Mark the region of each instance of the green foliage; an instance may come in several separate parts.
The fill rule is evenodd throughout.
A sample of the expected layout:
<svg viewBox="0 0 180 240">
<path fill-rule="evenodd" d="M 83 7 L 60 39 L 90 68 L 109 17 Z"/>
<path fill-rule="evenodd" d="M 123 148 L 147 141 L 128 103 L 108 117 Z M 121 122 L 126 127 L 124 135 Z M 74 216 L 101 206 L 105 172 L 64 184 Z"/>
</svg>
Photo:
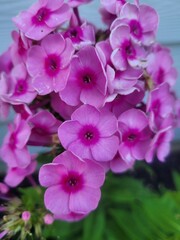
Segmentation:
<svg viewBox="0 0 180 240">
<path fill-rule="evenodd" d="M 44 229 L 43 235 L 45 239 L 80 240 L 139 240 L 180 240 L 180 192 L 179 188 L 180 184 L 180 176 L 176 172 L 175 179 L 177 190 L 175 191 L 166 190 L 161 193 L 157 193 L 153 191 L 148 187 L 144 186 L 141 180 L 137 180 L 131 177 L 122 177 L 111 175 L 107 176 L 106 183 L 102 190 L 102 199 L 98 209 L 89 215 L 88 217 L 81 221 L 76 223 L 65 223 L 57 220 L 52 226 L 49 226 Z"/>
</svg>

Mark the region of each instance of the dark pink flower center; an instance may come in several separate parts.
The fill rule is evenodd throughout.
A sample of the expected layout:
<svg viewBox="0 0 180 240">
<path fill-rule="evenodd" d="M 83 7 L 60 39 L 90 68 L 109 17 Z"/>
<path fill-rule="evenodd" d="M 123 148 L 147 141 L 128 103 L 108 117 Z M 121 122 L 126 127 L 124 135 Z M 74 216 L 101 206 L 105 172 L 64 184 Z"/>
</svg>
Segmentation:
<svg viewBox="0 0 180 240">
<path fill-rule="evenodd" d="M 161 107 L 161 103 L 159 99 L 156 99 L 152 104 L 152 110 L 155 114 L 159 115 L 160 107 Z"/>
<path fill-rule="evenodd" d="M 123 139 L 124 142 L 126 142 L 126 144 L 131 146 L 132 145 L 133 145 L 137 142 L 139 138 L 139 134 L 138 130 L 132 129 L 130 130 L 124 134 Z"/>
<path fill-rule="evenodd" d="M 26 93 L 27 91 L 27 86 L 28 88 L 27 83 L 27 81 L 25 80 L 19 79 L 21 80 L 18 80 L 16 85 L 15 88 L 14 94 L 17 95 L 21 95 Z"/>
<path fill-rule="evenodd" d="M 95 126 L 91 125 L 86 125 L 88 126 L 84 126 L 80 131 L 79 134 L 79 138 L 83 144 L 87 146 L 91 145 L 95 145 L 99 140 L 100 136 L 100 134 L 98 130 Z"/>
<path fill-rule="evenodd" d="M 67 37 L 71 38 L 72 42 L 76 43 L 79 42 L 80 42 L 80 38 L 81 38 L 83 34 L 81 28 L 77 27 L 76 28 L 68 29 L 70 30 L 66 31 L 64 36 Z"/>
<path fill-rule="evenodd" d="M 19 37 L 18 42 L 18 51 L 19 55 L 24 55 L 26 51 L 23 41 L 22 41 L 21 37 Z"/>
<path fill-rule="evenodd" d="M 130 40 L 126 40 L 126 42 L 125 40 L 121 47 L 122 49 L 122 54 L 124 58 L 135 59 L 136 55 L 136 52 Z"/>
<path fill-rule="evenodd" d="M 165 74 L 164 69 L 163 69 L 160 67 L 157 73 L 157 77 L 156 78 L 157 84 L 160 84 L 164 82 L 164 80 Z"/>
<path fill-rule="evenodd" d="M 50 16 L 50 10 L 44 7 L 42 8 L 40 8 L 36 14 L 36 15 L 32 17 L 32 23 L 36 25 L 43 25 L 46 20 L 48 20 L 48 19 Z"/>
<path fill-rule="evenodd" d="M 76 172 L 69 172 L 68 175 L 64 176 L 62 183 L 63 188 L 66 192 L 70 193 L 72 192 L 76 192 L 82 189 L 84 181 L 83 176 Z"/>
<path fill-rule="evenodd" d="M 132 35 L 138 39 L 141 39 L 142 37 L 142 28 L 140 24 L 137 20 L 131 20 L 129 24 L 130 28 L 131 34 L 134 34 Z"/>
<path fill-rule="evenodd" d="M 60 57 L 54 54 L 50 55 L 45 59 L 45 70 L 47 74 L 51 77 L 52 77 L 56 76 L 59 72 L 60 68 Z"/>
</svg>

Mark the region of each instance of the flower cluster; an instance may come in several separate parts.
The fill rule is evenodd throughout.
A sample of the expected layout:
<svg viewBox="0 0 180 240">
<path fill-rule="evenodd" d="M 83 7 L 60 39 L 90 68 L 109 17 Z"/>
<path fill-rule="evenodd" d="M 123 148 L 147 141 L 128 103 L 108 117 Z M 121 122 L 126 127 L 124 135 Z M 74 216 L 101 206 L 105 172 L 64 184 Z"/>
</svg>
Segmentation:
<svg viewBox="0 0 180 240">
<path fill-rule="evenodd" d="M 100 189 L 104 182 L 106 171 L 121 173 L 132 168 L 137 160 L 144 160 L 151 163 L 155 155 L 160 161 L 164 161 L 170 150 L 170 143 L 173 137 L 173 129 L 179 125 L 180 107 L 179 101 L 176 97 L 173 88 L 177 78 L 177 73 L 173 65 L 173 61 L 169 50 L 157 43 L 155 38 L 158 27 L 158 15 L 152 7 L 137 2 L 129 3 L 124 0 L 101 0 L 101 11 L 102 19 L 107 26 L 106 30 L 99 30 L 91 23 L 82 20 L 79 15 L 78 6 L 90 2 L 89 0 L 70 0 L 65 2 L 61 0 L 40 0 L 27 10 L 22 12 L 12 20 L 19 30 L 12 32 L 13 43 L 9 48 L 0 58 L 0 112 L 2 120 L 7 118 L 10 108 L 14 109 L 15 115 L 14 122 L 8 126 L 8 132 L 4 139 L 0 152 L 2 160 L 7 164 L 8 170 L 4 182 L 12 188 L 21 183 L 25 177 L 32 174 L 36 168 L 36 158 L 31 155 L 28 146 L 47 146 L 51 148 L 51 153 L 54 158 L 53 162 L 45 164 L 39 169 L 39 183 L 47 189 L 44 198 L 45 207 L 53 214 L 55 219 L 62 219 L 68 221 L 73 221 L 81 219 L 97 208 L 101 195 Z"/>
</svg>

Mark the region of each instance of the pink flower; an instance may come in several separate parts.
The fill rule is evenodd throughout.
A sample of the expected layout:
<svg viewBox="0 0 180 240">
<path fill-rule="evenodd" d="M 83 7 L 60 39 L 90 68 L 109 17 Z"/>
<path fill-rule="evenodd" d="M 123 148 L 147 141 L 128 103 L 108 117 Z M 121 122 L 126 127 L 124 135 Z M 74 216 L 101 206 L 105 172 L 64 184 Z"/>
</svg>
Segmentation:
<svg viewBox="0 0 180 240">
<path fill-rule="evenodd" d="M 66 38 L 70 38 L 73 44 L 73 45 L 77 50 L 85 46 L 90 45 L 94 45 L 95 43 L 95 31 L 93 26 L 88 24 L 86 22 L 79 26 L 74 26 L 70 27 L 66 32 L 65 30 L 64 37 Z"/>
<path fill-rule="evenodd" d="M 40 95 L 45 95 L 53 91 L 53 90 L 57 92 L 64 89 L 66 85 L 69 74 L 70 69 L 69 65 L 73 54 L 74 53 L 74 49 L 70 40 L 68 39 L 64 39 L 62 35 L 58 34 L 51 34 L 43 39 L 40 46 L 33 46 L 29 51 L 27 61 L 27 69 L 29 73 L 33 79 L 33 87 L 37 90 Z"/>
<path fill-rule="evenodd" d="M 120 13 L 121 9 L 126 2 L 126 0 L 110 0 L 112 1 L 106 0 L 100 0 L 102 7 L 108 12 L 114 15 L 118 15 Z"/>
<path fill-rule="evenodd" d="M 125 25 L 119 25 L 114 28 L 111 32 L 110 37 L 110 43 L 113 49 L 113 54 L 112 52 L 111 58 L 112 62 L 117 70 L 119 70 L 123 71 L 127 69 L 129 65 L 132 67 L 136 68 L 140 68 L 141 67 L 145 64 L 146 57 L 146 53 L 142 46 L 140 46 L 132 42 L 130 35 L 130 28 L 129 26 L 124 24 Z M 138 69 L 136 70 L 139 71 Z"/>
<path fill-rule="evenodd" d="M 134 42 L 141 43 L 148 46 L 152 44 L 155 40 L 155 36 L 158 26 L 159 21 L 158 19 L 158 15 L 155 10 L 151 7 L 145 4 L 137 5 L 129 3 L 127 3 L 123 5 L 120 13 L 120 17 L 115 20 L 112 24 L 111 29 L 115 27 L 124 23 L 129 25 L 128 26 L 130 27 L 130 31 L 131 37 Z"/>
<path fill-rule="evenodd" d="M 24 222 L 28 222 L 31 217 L 31 213 L 28 211 L 24 211 L 22 214 L 22 218 Z"/>
<path fill-rule="evenodd" d="M 119 154 L 117 154 L 111 162 L 110 160 L 110 170 L 111 168 L 112 172 L 117 173 L 122 173 L 133 168 L 135 161 L 132 160 L 131 162 L 127 162 L 123 160 Z"/>
<path fill-rule="evenodd" d="M 152 139 L 149 147 L 147 152 L 145 156 L 145 160 L 149 163 L 153 161 L 154 155 L 156 154 L 158 159 L 162 162 L 166 161 L 165 160 L 165 159 L 170 152 L 171 146 L 171 142 L 173 138 L 174 134 L 173 132 L 172 119 L 170 118 L 166 118 L 162 123 L 161 128 L 155 133 L 153 138 Z"/>
<path fill-rule="evenodd" d="M 11 70 L 13 66 L 10 52 L 11 51 L 11 47 L 1 55 L 0 56 L 0 73 L 3 72 L 7 73 L 8 75 Z"/>
<path fill-rule="evenodd" d="M 28 122 L 32 128 L 30 137 L 28 143 L 29 145 L 38 146 L 48 146 L 52 144 L 52 135 L 57 133 L 58 127 L 60 126 L 61 122 L 62 121 L 57 120 L 51 113 L 46 110 L 41 110 L 41 111 L 32 116 L 31 115 L 28 119 Z"/>
<path fill-rule="evenodd" d="M 32 43 L 32 41 L 27 38 L 26 37 L 22 32 L 19 33 L 15 31 L 12 32 L 12 37 L 14 41 L 12 45 L 11 46 L 10 51 L 12 60 L 14 65 L 24 62 L 24 64 L 27 58 L 27 52 L 30 47 L 31 47 Z"/>
<path fill-rule="evenodd" d="M 118 120 L 119 122 L 119 131 L 121 135 L 122 139 L 122 142 L 120 143 L 119 150 L 120 155 L 124 161 L 125 161 L 130 164 L 131 163 L 135 160 L 143 160 L 148 149 L 150 142 L 151 133 L 148 127 L 148 119 L 144 112 L 140 110 L 135 109 L 131 109 L 126 111 L 120 115 Z"/>
<path fill-rule="evenodd" d="M 30 103 L 34 100 L 37 95 L 36 91 L 35 90 L 32 86 L 32 81 L 30 77 L 29 77 L 25 66 L 23 63 L 16 65 L 12 70 L 9 76 L 2 75 L 2 78 L 0 83 L 1 87 L 5 91 L 1 90 L 2 99 L 6 102 L 16 105 L 26 103 Z"/>
<path fill-rule="evenodd" d="M 45 224 L 48 225 L 49 225 L 53 224 L 54 220 L 54 217 L 50 214 L 46 214 L 43 219 Z"/>
<path fill-rule="evenodd" d="M 159 129 L 161 124 L 162 124 L 162 120 L 166 118 L 173 113 L 174 106 L 175 102 L 175 98 L 174 97 L 170 91 L 169 86 L 167 83 L 164 83 L 160 85 L 152 91 L 150 93 L 147 102 L 147 111 L 150 115 L 150 125 L 152 129 Z"/>
<path fill-rule="evenodd" d="M 26 168 L 14 167 L 9 167 L 8 170 L 7 174 L 4 180 L 7 185 L 11 187 L 15 187 L 19 185 L 25 178 L 26 177 L 30 175 L 35 171 L 37 163 L 33 160 Z"/>
<path fill-rule="evenodd" d="M 64 215 L 77 214 L 85 215 L 96 209 L 101 196 L 100 187 L 104 184 L 105 175 L 104 171 L 102 167 L 96 163 L 92 161 L 87 159 L 83 160 L 74 155 L 70 152 L 66 151 L 59 155 L 54 159 L 53 163 L 43 165 L 40 170 L 39 175 L 39 180 L 41 185 L 48 188 L 45 193 L 44 199 L 46 208 L 54 214 L 58 216 Z"/>
<path fill-rule="evenodd" d="M 148 59 L 147 71 L 150 75 L 154 86 L 155 87 L 165 82 L 169 84 L 171 88 L 175 84 L 177 77 L 177 73 L 176 69 L 172 66 L 173 64 L 173 60 L 170 54 L 170 52 L 165 49 L 161 49 L 163 50 L 152 52 L 154 53 L 149 54 Z"/>
<path fill-rule="evenodd" d="M 113 114 L 109 112 L 99 112 L 96 108 L 89 105 L 83 105 L 74 112 L 71 117 L 71 120 L 64 122 L 60 127 L 58 131 L 58 135 L 61 143 L 65 148 L 71 151 L 78 156 L 85 158 L 92 159 L 103 162 L 112 160 L 116 153 L 119 145 L 119 141 L 118 137 L 114 135 L 117 130 L 117 120 Z"/>
<path fill-rule="evenodd" d="M 5 184 L 1 182 L 0 183 L 0 194 L 7 194 L 9 190 L 9 187 Z"/>
<path fill-rule="evenodd" d="M 22 119 L 21 118 L 19 114 L 15 117 L 15 120 L 13 124 L 9 124 L 8 128 L 8 132 L 4 139 L 0 152 L 2 160 L 7 163 L 7 165 L 11 168 L 16 167 L 25 168 L 29 165 L 31 161 L 31 157 L 26 145 L 30 135 L 31 131 L 30 127 L 26 121 Z"/>
<path fill-rule="evenodd" d="M 22 31 L 25 35 L 25 36 L 34 40 L 40 40 L 53 31 L 59 26 L 70 19 L 71 15 L 71 11 L 68 5 L 69 4 L 64 3 L 64 0 L 39 0 L 38 2 L 33 5 L 26 11 L 21 12 L 19 15 L 14 18 L 13 19 L 14 22 L 21 32 Z"/>
<path fill-rule="evenodd" d="M 75 106 L 81 103 L 88 104 L 98 107 L 103 106 L 105 100 L 105 96 L 107 89 L 107 81 L 104 69 L 98 56 L 95 48 L 91 46 L 86 46 L 77 53 L 77 57 L 73 58 L 71 66 L 71 72 L 69 77 L 68 82 L 64 90 L 60 92 L 60 96 L 66 103 L 70 105 Z"/>
</svg>

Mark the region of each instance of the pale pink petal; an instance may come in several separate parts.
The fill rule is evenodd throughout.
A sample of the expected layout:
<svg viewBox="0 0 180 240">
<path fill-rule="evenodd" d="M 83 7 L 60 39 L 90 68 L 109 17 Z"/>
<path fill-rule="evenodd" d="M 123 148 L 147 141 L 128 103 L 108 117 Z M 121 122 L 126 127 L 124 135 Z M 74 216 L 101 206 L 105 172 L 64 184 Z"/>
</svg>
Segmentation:
<svg viewBox="0 0 180 240">
<path fill-rule="evenodd" d="M 159 21 L 157 12 L 151 7 L 147 5 L 143 4 L 142 3 L 139 7 L 139 14 L 141 26 L 143 28 L 144 32 L 155 31 L 157 30 L 158 25 Z"/>
<path fill-rule="evenodd" d="M 46 0 L 47 4 L 46 2 L 46 6 L 49 10 L 50 8 L 52 12 L 53 11 L 61 7 L 64 1 L 62 0 L 55 0 L 51 1 L 53 0 L 47 0 L 49 1 Z"/>
<path fill-rule="evenodd" d="M 86 158 L 88 159 L 92 159 L 92 156 L 89 146 L 85 146 L 80 139 L 78 139 L 72 142 L 71 143 L 68 147 L 68 151 L 69 150 L 75 154 L 76 155 L 84 159 Z"/>
<path fill-rule="evenodd" d="M 103 106 L 105 102 L 105 96 L 101 93 L 95 88 L 91 88 L 93 89 L 82 89 L 80 96 L 81 103 L 82 101 L 84 104 L 88 104 L 93 106 L 99 108 Z"/>
<path fill-rule="evenodd" d="M 41 74 L 43 67 L 44 69 L 44 59 L 46 58 L 46 54 L 44 50 L 39 46 L 35 46 L 31 47 L 28 53 L 27 64 L 26 62 L 27 69 L 29 73 L 32 77 L 37 76 L 40 72 Z"/>
<path fill-rule="evenodd" d="M 101 114 L 103 116 L 100 119 L 100 120 L 97 126 L 100 133 L 102 137 L 106 137 L 110 136 L 116 132 L 118 127 L 118 123 L 116 118 L 113 114 L 109 112 L 106 112 Z"/>
<path fill-rule="evenodd" d="M 30 164 L 31 160 L 31 156 L 27 149 L 25 148 L 21 149 L 16 149 L 15 148 L 14 153 L 16 157 L 16 160 L 17 166 L 21 168 L 25 168 Z"/>
<path fill-rule="evenodd" d="M 75 194 L 71 194 L 70 197 L 69 203 L 69 207 L 72 212 L 83 214 L 86 214 L 93 210 L 97 208 L 101 195 L 100 189 L 96 189 L 84 186 L 82 191 L 80 191 Z"/>
<path fill-rule="evenodd" d="M 63 4 L 63 6 L 62 7 L 58 9 L 50 15 L 50 17 L 45 21 L 48 27 L 50 28 L 54 28 L 69 20 L 70 20 L 70 18 L 72 14 L 71 10 L 68 5 L 69 4 Z"/>
<path fill-rule="evenodd" d="M 32 25 L 25 34 L 25 36 L 31 39 L 38 41 L 42 39 L 47 35 L 54 30 L 55 29 L 53 29 L 49 27 L 45 24 L 43 25 Z"/>
<path fill-rule="evenodd" d="M 68 78 L 69 76 L 70 70 L 70 66 L 66 67 L 68 68 L 62 69 L 60 70 L 58 76 L 55 78 L 54 83 L 54 91 L 57 92 L 58 92 L 64 89 L 67 83 Z"/>
<path fill-rule="evenodd" d="M 70 151 L 66 151 L 62 153 L 56 157 L 53 161 L 53 163 L 55 163 L 62 164 L 67 170 L 67 171 L 71 172 L 70 171 L 78 172 L 79 175 L 83 173 L 86 168 L 86 162 L 79 158 L 71 152 Z"/>
<path fill-rule="evenodd" d="M 131 153 L 131 151 L 129 147 L 128 146 L 127 147 L 125 143 L 121 143 L 119 147 L 119 153 L 122 158 L 127 164 L 131 164 L 135 160 Z"/>
<path fill-rule="evenodd" d="M 167 157 L 170 152 L 171 148 L 171 146 L 170 142 L 164 142 L 160 144 L 157 149 L 157 155 L 158 159 L 162 162 L 164 162 L 166 157 Z"/>
<path fill-rule="evenodd" d="M 80 131 L 81 127 L 82 126 L 78 123 L 79 122 L 75 120 L 73 121 L 67 121 L 63 123 L 62 124 L 59 128 L 58 130 L 58 134 L 61 144 L 66 148 L 68 148 L 70 144 L 76 140 L 77 140 L 78 136 L 78 132 Z"/>
<path fill-rule="evenodd" d="M 128 65 L 127 60 L 123 55 L 121 50 L 119 49 L 117 49 L 113 51 L 111 56 L 111 60 L 117 70 L 119 70 L 123 71 L 127 69 Z"/>
<path fill-rule="evenodd" d="M 58 163 L 49 163 L 51 164 L 46 164 L 41 167 L 39 173 L 39 180 L 40 184 L 44 187 L 49 187 L 51 186 L 60 184 L 61 181 L 63 176 L 66 176 L 68 174 L 66 168 L 62 165 Z"/>
<path fill-rule="evenodd" d="M 71 115 L 72 120 L 77 120 L 80 124 L 85 125 L 89 124 L 96 125 L 99 121 L 100 116 L 100 112 L 94 107 L 89 105 L 83 105 L 79 108 L 74 112 L 73 111 L 72 117 Z"/>
<path fill-rule="evenodd" d="M 140 141 L 134 145 L 131 149 L 131 152 L 134 158 L 138 160 L 143 160 L 145 157 L 146 153 L 148 150 L 150 146 L 150 140 L 145 140 L 147 141 Z"/>
<path fill-rule="evenodd" d="M 47 189 L 44 196 L 44 201 L 46 208 L 52 212 L 54 214 L 60 215 L 63 214 L 68 214 L 70 213 L 69 206 L 69 194 L 64 191 L 61 185 L 55 185 L 57 186 L 52 186 Z"/>
<path fill-rule="evenodd" d="M 122 173 L 130 169 L 132 169 L 133 165 L 134 165 L 134 161 L 133 161 L 129 163 L 125 162 L 120 156 L 115 157 L 111 162 L 110 160 L 110 166 L 111 170 L 115 173 Z"/>
<path fill-rule="evenodd" d="M 139 15 L 139 11 L 137 6 L 135 4 L 127 3 L 125 4 L 124 4 L 122 8 L 120 13 L 120 17 L 121 19 L 125 18 L 130 20 L 133 19 L 138 20 Z"/>
<path fill-rule="evenodd" d="M 9 170 L 4 180 L 4 181 L 7 185 L 11 187 L 15 187 L 19 185 L 24 179 L 25 178 L 25 174 L 22 174 L 21 171 L 18 171 L 18 168 L 13 168 Z"/>
<path fill-rule="evenodd" d="M 85 170 L 83 175 L 84 179 L 84 185 L 90 187 L 94 188 L 98 188 L 102 186 L 105 180 L 105 172 L 103 167 L 99 164 L 93 161 L 89 160 L 86 159 L 85 161 L 87 166 Z"/>
<path fill-rule="evenodd" d="M 62 100 L 65 102 L 69 105 L 74 106 L 78 106 L 76 105 L 80 104 L 80 96 L 81 88 L 79 86 L 76 82 L 77 81 L 70 81 L 70 79 L 69 79 L 66 86 L 64 90 L 60 91 L 59 94 Z"/>
<path fill-rule="evenodd" d="M 62 51 L 61 58 L 61 68 L 63 68 L 67 67 L 70 63 L 71 60 L 74 53 L 74 48 L 71 40 L 70 39 L 66 39 L 65 42 L 65 49 L 63 53 Z"/>
<path fill-rule="evenodd" d="M 120 47 L 124 41 L 129 39 L 130 37 L 130 29 L 128 25 L 120 25 L 113 29 L 110 35 L 110 43 L 113 49 L 120 48 Z"/>
<path fill-rule="evenodd" d="M 63 37 L 61 36 L 63 35 L 57 34 L 51 34 L 49 35 L 42 40 L 41 45 L 42 47 L 45 51 L 47 55 L 54 54 L 60 55 L 63 51 L 65 47 L 65 41 Z"/>
<path fill-rule="evenodd" d="M 53 91 L 53 83 L 52 79 L 44 75 L 39 75 L 33 78 L 33 82 L 32 84 L 34 88 L 39 94 L 40 95 L 45 95 Z"/>
<path fill-rule="evenodd" d="M 101 138 L 98 143 L 97 143 L 92 147 L 91 148 L 92 155 L 95 160 L 98 161 L 103 161 L 103 162 L 112 160 L 116 154 L 119 146 L 119 140 L 117 136 L 110 136 L 112 137 L 105 138 Z"/>
</svg>

